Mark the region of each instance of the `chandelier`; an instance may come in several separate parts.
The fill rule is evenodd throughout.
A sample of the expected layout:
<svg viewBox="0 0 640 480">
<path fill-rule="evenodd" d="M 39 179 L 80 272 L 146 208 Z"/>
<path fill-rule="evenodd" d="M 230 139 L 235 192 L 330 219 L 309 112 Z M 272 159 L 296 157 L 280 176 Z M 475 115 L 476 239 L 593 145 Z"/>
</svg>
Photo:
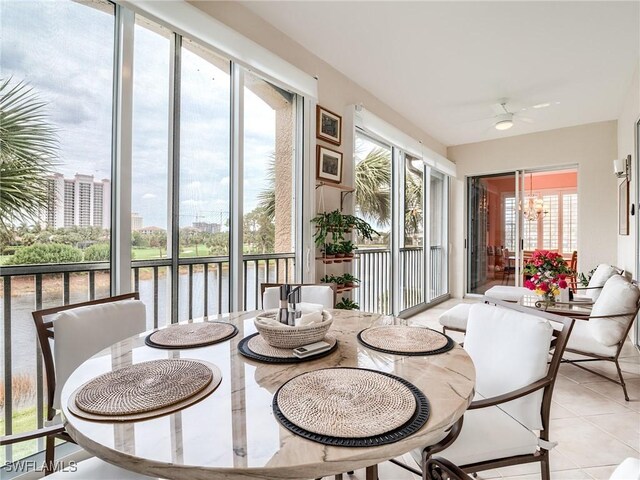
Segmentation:
<svg viewBox="0 0 640 480">
<path fill-rule="evenodd" d="M 525 220 L 530 221 L 536 221 L 544 217 L 548 212 L 544 208 L 544 201 L 542 197 L 533 195 L 532 174 L 530 174 L 530 192 L 529 196 L 524 199 L 522 211 L 524 216 Z"/>
</svg>

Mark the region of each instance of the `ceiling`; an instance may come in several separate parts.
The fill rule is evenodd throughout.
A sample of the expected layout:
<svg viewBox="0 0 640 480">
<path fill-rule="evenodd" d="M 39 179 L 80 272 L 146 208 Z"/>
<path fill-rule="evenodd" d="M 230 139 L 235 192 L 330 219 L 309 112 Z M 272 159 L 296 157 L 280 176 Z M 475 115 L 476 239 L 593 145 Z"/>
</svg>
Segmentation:
<svg viewBox="0 0 640 480">
<path fill-rule="evenodd" d="M 398 2 L 244 1 L 245 6 L 360 85 L 445 145 L 455 145 L 613 119 L 617 118 L 640 58 L 640 1 L 616 2 Z M 508 99 L 507 108 L 516 114 L 514 127 L 500 132 L 492 127 L 494 112 L 491 106 L 503 98 Z M 531 106 L 546 103 L 551 106 L 535 109 Z"/>
</svg>

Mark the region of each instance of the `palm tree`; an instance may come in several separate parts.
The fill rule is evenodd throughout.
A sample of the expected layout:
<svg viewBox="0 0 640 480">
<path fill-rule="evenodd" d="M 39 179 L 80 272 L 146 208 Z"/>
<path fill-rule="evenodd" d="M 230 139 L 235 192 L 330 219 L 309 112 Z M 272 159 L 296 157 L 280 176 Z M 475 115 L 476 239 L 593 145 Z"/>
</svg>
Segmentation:
<svg viewBox="0 0 640 480">
<path fill-rule="evenodd" d="M 258 194 L 258 207 L 264 210 L 264 214 L 273 222 L 275 221 L 276 200 L 275 185 L 276 181 L 275 166 L 275 154 L 271 154 L 270 157 L 267 169 L 266 178 L 267 184 L 265 189 Z"/>
<path fill-rule="evenodd" d="M 47 204 L 48 196 L 48 176 L 52 173 L 57 158 L 58 144 L 55 129 L 46 121 L 45 104 L 23 81 L 11 86 L 10 79 L 0 80 L 0 229 L 5 230 L 11 229 L 18 222 L 28 220 L 38 220 Z"/>
<path fill-rule="evenodd" d="M 381 148 L 375 148 L 363 159 L 355 164 L 355 198 L 357 209 L 366 218 L 372 220 L 381 226 L 386 226 L 390 223 L 391 213 L 390 209 L 391 203 L 390 195 L 391 175 L 390 154 L 389 150 Z"/>
</svg>

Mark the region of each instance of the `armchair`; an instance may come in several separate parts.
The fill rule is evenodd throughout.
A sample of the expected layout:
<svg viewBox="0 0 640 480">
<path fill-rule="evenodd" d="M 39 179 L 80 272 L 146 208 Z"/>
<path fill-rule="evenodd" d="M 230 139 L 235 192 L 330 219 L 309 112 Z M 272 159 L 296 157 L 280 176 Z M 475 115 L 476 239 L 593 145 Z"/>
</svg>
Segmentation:
<svg viewBox="0 0 640 480">
<path fill-rule="evenodd" d="M 640 307 L 640 290 L 637 281 L 630 281 L 621 275 L 613 275 L 607 281 L 599 293 L 589 316 L 577 321 L 570 338 L 565 351 L 588 358 L 568 359 L 563 359 L 563 362 L 570 363 L 621 386 L 624 394 L 625 400 L 629 401 L 627 390 L 619 363 L 619 357 L 626 338 Z M 605 361 L 614 363 L 619 377 L 619 381 L 585 367 L 582 362 Z"/>
<path fill-rule="evenodd" d="M 532 310 L 525 307 L 491 299 L 485 300 L 496 305 L 475 304 L 471 307 L 464 347 L 476 365 L 476 396 L 465 415 L 439 443 L 411 453 L 425 474 L 415 469 L 409 469 L 427 479 L 427 465 L 434 454 L 442 454 L 465 472 L 474 472 L 522 463 L 540 462 L 543 480 L 550 479 L 549 452 L 555 445 L 549 438 L 551 398 L 559 366 L 574 320 L 570 318 Z M 552 347 L 554 351 L 549 362 L 549 354 Z"/>
<path fill-rule="evenodd" d="M 589 281 L 587 287 L 579 287 L 573 288 L 574 292 L 583 292 L 583 295 L 574 295 L 574 300 L 593 303 L 598 299 L 604 286 L 608 279 L 615 275 L 622 275 L 624 271 L 614 266 L 602 263 L 597 267 Z"/>
<path fill-rule="evenodd" d="M 56 438 L 74 442 L 61 423 L 58 413 L 61 409 L 60 396 L 62 388 L 67 379 L 80 364 L 101 350 L 120 340 L 144 331 L 146 323 L 145 306 L 139 299 L 138 292 L 93 301 L 36 311 L 32 313 L 43 357 L 46 380 L 47 418 L 49 425 L 35 431 L 0 437 L 0 445 L 14 444 L 33 439 L 45 437 L 45 459 L 43 470 L 46 476 L 58 469 L 54 459 L 54 443 Z M 150 477 L 119 468 L 94 457 L 79 463 L 74 471 L 70 469 L 56 472 L 49 476 L 50 479 L 75 478 L 89 478 L 109 480 L 150 480 Z"/>
</svg>

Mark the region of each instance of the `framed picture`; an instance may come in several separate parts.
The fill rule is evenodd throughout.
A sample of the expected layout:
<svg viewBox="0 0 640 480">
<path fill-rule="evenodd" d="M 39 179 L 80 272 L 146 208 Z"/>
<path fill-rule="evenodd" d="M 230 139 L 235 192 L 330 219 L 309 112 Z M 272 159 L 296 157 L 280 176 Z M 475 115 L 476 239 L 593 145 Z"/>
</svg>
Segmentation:
<svg viewBox="0 0 640 480">
<path fill-rule="evenodd" d="M 317 115 L 316 122 L 317 138 L 339 146 L 341 143 L 341 137 L 342 117 L 319 106 L 316 107 Z"/>
<path fill-rule="evenodd" d="M 341 183 L 342 173 L 342 153 L 333 150 L 319 145 L 317 147 L 317 178 L 323 180 L 336 183 Z"/>
<path fill-rule="evenodd" d="M 619 186 L 619 235 L 629 235 L 629 182 L 625 179 Z"/>
</svg>

